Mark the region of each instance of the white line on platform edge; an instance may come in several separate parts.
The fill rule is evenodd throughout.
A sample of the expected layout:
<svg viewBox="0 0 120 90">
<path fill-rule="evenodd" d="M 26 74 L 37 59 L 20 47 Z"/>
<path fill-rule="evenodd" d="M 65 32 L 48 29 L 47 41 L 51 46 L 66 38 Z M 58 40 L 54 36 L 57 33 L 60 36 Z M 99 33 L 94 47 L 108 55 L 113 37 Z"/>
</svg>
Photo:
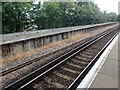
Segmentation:
<svg viewBox="0 0 120 90">
<path fill-rule="evenodd" d="M 89 72 L 82 81 L 79 85 L 76 90 L 82 88 L 89 88 L 94 80 L 98 73 L 105 61 L 108 55 L 117 41 L 118 39 L 118 34 L 106 49 L 103 53 L 95 64 L 91 69 Z M 119 34 L 120 34 L 120 33 L 119 32 Z"/>
</svg>

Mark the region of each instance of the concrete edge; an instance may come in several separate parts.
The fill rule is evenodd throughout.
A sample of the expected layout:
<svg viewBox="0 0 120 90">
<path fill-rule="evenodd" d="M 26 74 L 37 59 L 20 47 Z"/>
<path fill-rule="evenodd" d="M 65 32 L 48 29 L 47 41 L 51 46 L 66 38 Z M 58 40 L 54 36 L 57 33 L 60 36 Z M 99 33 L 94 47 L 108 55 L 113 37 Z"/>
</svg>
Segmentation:
<svg viewBox="0 0 120 90">
<path fill-rule="evenodd" d="M 80 27 L 80 26 L 76 26 L 77 28 L 74 27 L 71 27 L 71 29 L 69 29 L 70 27 L 67 27 L 68 28 L 67 31 L 66 30 L 64 30 L 66 27 L 63 28 L 59 28 L 57 29 L 57 28 L 56 29 L 52 29 L 53 31 L 49 32 L 49 33 L 46 32 L 46 33 L 43 33 L 41 36 L 38 35 L 38 36 L 28 36 L 28 37 L 24 37 L 25 38 L 19 39 L 17 40 L 17 39 L 14 41 L 12 40 L 12 41 L 8 41 L 6 42 L 6 41 L 4 42 L 3 41 L 0 42 L 0 45 L 3 45 L 3 44 L 15 43 L 15 42 L 25 41 L 25 40 L 35 39 L 35 38 L 40 38 L 40 37 L 51 36 L 51 35 L 56 35 L 56 34 L 66 33 L 66 32 L 77 31 L 77 30 L 82 30 L 82 29 L 89 29 L 89 28 L 93 28 L 93 27 L 99 27 L 99 26 L 109 25 L 109 24 L 116 24 L 117 25 L 117 23 L 114 22 L 110 22 L 110 23 L 94 24 L 94 25 L 85 25 L 86 26 Z M 3 39 L 3 37 L 0 37 L 1 38 Z M 58 29 L 61 29 L 61 30 L 58 30 Z M 11 35 L 11 34 L 8 34 Z M 27 32 L 27 33 L 29 33 Z M 51 29 L 50 29 L 51 30 Z M 27 34 L 26 34 L 27 35 Z M 21 35 L 20 35 L 21 36 Z M 15 37 L 15 36 L 14 36 Z M 10 38 L 10 37 L 9 38 Z"/>
<path fill-rule="evenodd" d="M 119 33 L 110 44 L 103 53 L 95 64 L 86 76 L 82 81 L 77 88 L 90 88 L 91 85 L 97 75 L 99 71 L 103 65 L 108 55 L 112 49 L 118 39 L 118 37 L 120 33 Z"/>
</svg>

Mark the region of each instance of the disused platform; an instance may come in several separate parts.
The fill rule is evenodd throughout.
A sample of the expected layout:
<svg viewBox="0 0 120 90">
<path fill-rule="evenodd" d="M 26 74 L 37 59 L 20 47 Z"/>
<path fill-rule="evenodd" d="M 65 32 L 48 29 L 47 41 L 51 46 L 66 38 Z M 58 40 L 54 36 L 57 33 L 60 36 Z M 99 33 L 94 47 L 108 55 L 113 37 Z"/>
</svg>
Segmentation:
<svg viewBox="0 0 120 90">
<path fill-rule="evenodd" d="M 118 88 L 119 86 L 118 82 L 120 79 L 119 75 L 118 74 L 119 69 L 118 71 L 119 67 L 120 69 L 120 64 L 119 66 L 120 60 L 118 52 L 120 51 L 119 47 L 120 49 L 120 44 L 119 44 L 120 42 L 118 38 L 118 35 L 117 38 L 114 42 L 115 42 L 115 44 L 113 43 L 114 45 L 107 57 L 103 65 L 100 70 L 99 70 L 97 75 L 90 86 L 90 88 Z"/>
<path fill-rule="evenodd" d="M 60 34 L 62 38 L 58 40 L 58 36 L 59 35 L 55 36 L 56 38 L 55 40 L 54 36 L 55 35 L 48 37 L 47 36 L 34 39 L 30 39 L 30 41 L 28 40 L 24 41 L 24 40 L 19 42 L 6 44 L 4 43 L 2 46 L 2 50 L 1 48 L 0 55 L 3 57 L 0 59 L 2 59 L 0 63 L 0 67 L 4 70 L 8 69 L 12 67 L 25 62 L 30 61 L 38 57 L 42 56 L 46 54 L 51 53 L 57 50 L 59 50 L 74 43 L 78 42 L 82 40 L 93 36 L 103 32 L 109 29 L 117 26 L 119 24 L 113 24 L 115 25 L 104 26 L 106 27 L 101 27 L 97 28 L 93 26 L 91 26 L 95 28 L 93 29 L 92 27 L 91 30 L 85 30 L 88 31 L 83 33 L 84 29 L 81 33 L 81 30 L 77 30 L 80 32 L 78 33 L 79 32 L 73 33 L 75 34 L 74 35 L 70 37 L 69 33 L 67 34 L 65 36 L 67 35 L 67 37 L 65 38 L 63 34 Z M 7 38 L 5 35 L 4 38 L 6 37 Z M 72 31 L 74 32 L 74 30 Z M 15 35 L 17 35 L 16 33 Z M 11 35 L 10 37 L 12 37 Z M 19 35 L 18 36 L 19 38 Z M 35 36 L 36 38 L 36 35 Z M 52 40 L 54 41 L 51 41 Z M 2 52 L 2 55 L 1 54 Z"/>
</svg>

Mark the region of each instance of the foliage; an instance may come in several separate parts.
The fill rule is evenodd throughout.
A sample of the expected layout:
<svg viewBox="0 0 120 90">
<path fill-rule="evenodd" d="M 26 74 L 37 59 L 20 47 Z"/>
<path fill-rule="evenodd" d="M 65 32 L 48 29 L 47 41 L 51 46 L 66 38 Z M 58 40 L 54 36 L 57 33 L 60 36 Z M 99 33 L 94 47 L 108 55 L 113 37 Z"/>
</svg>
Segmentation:
<svg viewBox="0 0 120 90">
<path fill-rule="evenodd" d="M 114 13 L 101 12 L 98 6 L 95 4 L 91 2 L 92 3 L 84 2 L 44 2 L 44 3 L 41 7 L 41 3 L 37 4 L 30 3 L 26 2 L 5 2 L 3 3 L 2 4 L 2 25 L 3 34 L 8 33 L 19 32 L 23 31 L 28 28 L 32 26 L 37 25 L 39 30 L 42 29 L 56 28 L 60 27 L 75 26 L 89 24 L 94 24 L 108 22 L 113 22 L 117 21 L 117 15 Z M 118 19 L 120 22 L 119 18 Z"/>
<path fill-rule="evenodd" d="M 27 12 L 28 14 L 31 7 L 32 6 L 28 3 L 22 3 L 18 2 L 20 3 L 13 2 L 15 3 L 10 2 L 8 3 L 2 3 L 2 24 L 3 28 L 1 29 L 3 29 L 3 33 L 10 33 L 23 31 L 26 26 L 27 25 L 30 23 L 26 22 L 30 19 L 29 18 L 27 14 Z"/>
</svg>

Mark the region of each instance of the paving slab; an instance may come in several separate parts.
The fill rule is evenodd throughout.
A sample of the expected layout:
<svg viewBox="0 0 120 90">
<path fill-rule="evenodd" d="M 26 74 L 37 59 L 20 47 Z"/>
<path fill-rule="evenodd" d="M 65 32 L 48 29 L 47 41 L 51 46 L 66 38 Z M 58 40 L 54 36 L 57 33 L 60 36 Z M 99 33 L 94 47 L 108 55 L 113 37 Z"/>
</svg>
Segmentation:
<svg viewBox="0 0 120 90">
<path fill-rule="evenodd" d="M 117 52 L 113 51 L 108 55 L 108 59 L 109 59 L 118 60 L 116 61 L 120 60 L 120 55 L 119 57 L 118 52 L 116 49 Z"/>
<path fill-rule="evenodd" d="M 118 88 L 118 78 L 115 78 L 104 74 L 98 73 L 99 74 L 96 78 L 94 82 L 93 80 L 93 84 L 92 82 L 91 88 Z"/>
<path fill-rule="evenodd" d="M 99 73 L 109 76 L 113 77 L 118 78 L 118 61 L 114 59 L 106 59 L 106 63 L 105 61 L 104 65 L 99 72 Z"/>
</svg>

